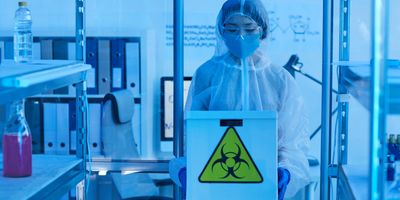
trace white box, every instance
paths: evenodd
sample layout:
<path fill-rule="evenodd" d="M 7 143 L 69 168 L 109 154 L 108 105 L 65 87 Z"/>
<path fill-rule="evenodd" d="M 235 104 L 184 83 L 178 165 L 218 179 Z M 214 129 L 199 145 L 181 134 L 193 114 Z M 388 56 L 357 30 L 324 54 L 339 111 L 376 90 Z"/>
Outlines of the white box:
<path fill-rule="evenodd" d="M 186 113 L 187 169 L 187 199 L 191 200 L 202 199 L 253 199 L 262 199 L 277 200 L 277 121 L 275 112 L 257 111 L 241 112 L 243 111 L 191 111 Z"/>

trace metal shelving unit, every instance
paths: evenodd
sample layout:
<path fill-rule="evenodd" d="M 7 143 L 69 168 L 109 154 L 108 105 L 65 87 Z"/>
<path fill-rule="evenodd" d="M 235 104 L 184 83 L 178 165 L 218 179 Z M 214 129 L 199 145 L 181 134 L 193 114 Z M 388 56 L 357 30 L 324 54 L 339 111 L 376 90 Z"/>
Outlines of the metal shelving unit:
<path fill-rule="evenodd" d="M 388 190 L 390 183 L 386 181 L 385 163 L 386 159 L 386 115 L 400 115 L 400 60 L 388 60 L 388 29 L 389 3 L 385 0 L 373 0 L 371 6 L 372 13 L 371 22 L 371 61 L 363 62 L 349 61 L 350 33 L 350 0 L 340 0 L 339 53 L 339 62 L 332 62 L 332 51 L 333 9 L 334 3 L 330 0 L 324 0 L 324 31 L 323 42 L 324 46 L 323 59 L 323 101 L 322 119 L 323 123 L 321 142 L 321 173 L 321 199 L 330 199 L 330 187 L 332 177 L 337 179 L 337 199 L 389 199 L 400 191 Z M 370 112 L 370 123 L 369 167 L 347 165 L 348 143 L 348 135 L 349 95 L 353 96 L 362 106 Z M 330 114 L 331 110 L 332 71 L 333 67 L 339 67 L 338 84 L 339 94 L 337 99 L 338 103 L 338 138 L 338 146 L 337 151 L 338 159 L 337 163 L 332 163 L 331 152 L 335 150 L 332 144 L 333 139 L 331 132 L 332 122 Z"/>
<path fill-rule="evenodd" d="M 85 174 L 81 167 L 83 162 L 82 159 L 72 156 L 61 156 L 39 155 L 33 155 L 32 160 L 32 176 L 21 178 L 7 178 L 0 175 L 0 199 L 54 199 L 63 195 L 85 178 Z M 1 155 L 0 160 L 2 160 Z M 2 172 L 1 167 L 0 172 Z"/>
<path fill-rule="evenodd" d="M 58 88 L 76 83 L 83 86 L 77 87 L 77 102 L 80 114 L 83 118 L 87 118 L 87 106 L 85 102 L 86 96 L 86 89 L 85 84 L 87 71 L 91 69 L 90 65 L 86 65 L 79 61 L 43 60 L 32 61 L 31 63 L 16 64 L 11 60 L 5 60 L 0 65 L 0 104 L 3 104 L 34 95 L 49 90 Z M 33 155 L 33 172 L 32 176 L 24 178 L 10 178 L 0 177 L 0 199 L 24 199 L 33 198 L 42 199 L 46 198 L 50 199 L 59 197 L 67 192 L 74 187 L 85 178 L 85 156 L 62 156 L 40 155 Z M 86 148 L 86 141 L 77 139 L 79 145 L 78 152 Z M 83 125 L 81 128 L 83 133 L 87 126 L 79 121 Z M 0 174 L 2 170 L 0 167 Z"/>
<path fill-rule="evenodd" d="M 23 178 L 10 178 L 0 177 L 0 199 L 57 199 L 78 185 L 83 186 L 79 189 L 84 189 L 86 185 L 86 139 L 88 110 L 86 84 L 87 73 L 92 66 L 84 64 L 85 60 L 85 0 L 75 0 L 76 32 L 76 61 L 58 60 L 38 60 L 27 63 L 16 64 L 10 60 L 5 60 L 0 63 L 0 104 L 4 104 L 16 100 L 39 94 L 46 91 L 74 84 L 76 84 L 76 105 L 77 143 L 76 156 L 33 155 L 32 160 L 32 176 Z M 80 190 L 78 198 L 86 198 L 85 193 Z M 2 168 L 0 168 L 0 172 L 2 175 Z"/>

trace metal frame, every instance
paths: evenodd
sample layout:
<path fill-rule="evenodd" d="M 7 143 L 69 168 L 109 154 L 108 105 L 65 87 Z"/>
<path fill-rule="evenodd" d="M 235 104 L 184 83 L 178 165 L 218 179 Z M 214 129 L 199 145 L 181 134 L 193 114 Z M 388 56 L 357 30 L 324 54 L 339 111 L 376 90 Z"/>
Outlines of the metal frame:
<path fill-rule="evenodd" d="M 374 0 L 371 5 L 372 11 L 371 42 L 372 40 L 371 59 L 370 112 L 370 154 L 369 177 L 369 192 L 368 196 L 370 200 L 381 199 L 385 199 L 385 185 L 386 175 L 384 165 L 386 157 L 386 115 L 388 111 L 387 101 L 388 97 L 387 90 L 388 86 L 386 76 L 387 78 L 388 30 L 389 2 L 385 0 Z M 322 114 L 323 128 L 321 143 L 321 169 L 322 173 L 321 180 L 321 199 L 329 199 L 329 178 L 335 177 L 327 171 L 327 167 L 330 163 L 330 140 L 329 127 L 326 121 L 328 119 L 326 107 L 330 96 L 326 93 L 332 88 L 328 80 L 332 77 L 328 69 L 330 62 L 328 58 L 329 52 L 329 45 L 328 41 L 329 35 L 328 24 L 329 0 L 324 0 L 323 53 L 323 62 L 324 66 L 322 75 L 324 84 L 322 100 L 323 106 Z M 342 170 L 341 165 L 347 164 L 348 128 L 348 101 L 338 97 L 339 109 L 339 143 L 338 154 L 339 158 L 338 162 L 339 166 L 336 171 L 340 170 L 338 174 L 338 182 L 342 182 L 346 180 L 346 175 Z M 350 1 L 351 0 L 341 0 L 340 4 L 339 55 L 340 62 L 349 60 Z M 347 95 L 348 92 L 344 85 L 342 77 L 344 66 L 339 68 L 339 89 L 340 95 Z M 343 195 L 343 191 L 338 191 L 338 196 Z M 351 188 L 340 188 L 350 192 Z M 326 146 L 329 145 L 329 150 Z"/>
<path fill-rule="evenodd" d="M 323 0 L 323 38 L 322 45 L 323 43 L 322 62 L 322 99 L 321 122 L 321 158 L 320 197 L 322 199 L 328 199 L 330 195 L 329 190 L 330 186 L 329 173 L 328 169 L 331 163 L 331 108 L 331 95 L 332 83 L 331 85 L 332 73 L 331 63 L 332 55 L 332 47 L 331 43 L 332 37 L 332 24 L 331 19 L 333 12 L 332 13 L 333 5 L 333 0 Z"/>
<path fill-rule="evenodd" d="M 370 141 L 370 162 L 369 171 L 370 175 L 369 186 L 369 197 L 371 200 L 378 199 L 385 199 L 385 184 L 386 176 L 384 164 L 386 160 L 386 132 L 387 94 L 387 69 L 386 65 L 388 52 L 388 31 L 389 1 L 385 0 L 374 0 L 371 5 L 372 13 L 371 22 L 372 20 L 371 38 L 372 44 L 371 55 L 372 59 L 371 64 L 371 78 L 370 113 L 370 132 L 371 136 Z"/>
<path fill-rule="evenodd" d="M 339 116 L 338 129 L 338 138 L 334 138 L 338 140 L 338 163 L 339 165 L 343 164 L 347 164 L 348 146 L 348 116 L 349 114 L 348 109 L 349 105 L 347 100 L 343 100 L 342 98 L 338 98 L 338 112 Z M 349 61 L 350 41 L 350 0 L 340 0 L 340 15 L 339 44 L 339 61 Z M 338 85 L 339 93 L 342 95 L 348 95 L 348 90 L 344 87 L 343 83 L 344 81 L 342 77 L 343 72 L 341 67 L 339 68 L 338 81 L 339 81 Z"/>
<path fill-rule="evenodd" d="M 87 153 L 86 153 L 88 126 L 88 111 L 87 88 L 86 81 L 82 81 L 76 85 L 76 116 L 77 143 L 76 152 L 77 156 L 83 159 L 81 169 L 86 175 L 86 165 Z M 86 39 L 85 31 L 86 25 L 86 20 L 85 16 L 86 12 L 86 0 L 76 0 L 75 14 L 76 16 L 76 59 L 86 63 L 86 51 L 85 47 Z M 84 192 L 82 199 L 87 199 L 86 192 Z M 84 179 L 84 186 L 86 190 L 87 184 L 86 179 Z"/>
<path fill-rule="evenodd" d="M 174 0 L 174 38 L 174 44 L 173 48 L 174 52 L 174 117 L 173 121 L 174 127 L 174 155 L 177 157 L 181 157 L 184 155 L 183 140 L 183 126 L 184 122 L 183 115 L 183 86 L 184 68 L 183 70 L 184 62 L 184 5 L 183 0 Z M 178 200 L 183 199 L 182 192 L 178 186 L 174 185 L 174 199 Z"/>

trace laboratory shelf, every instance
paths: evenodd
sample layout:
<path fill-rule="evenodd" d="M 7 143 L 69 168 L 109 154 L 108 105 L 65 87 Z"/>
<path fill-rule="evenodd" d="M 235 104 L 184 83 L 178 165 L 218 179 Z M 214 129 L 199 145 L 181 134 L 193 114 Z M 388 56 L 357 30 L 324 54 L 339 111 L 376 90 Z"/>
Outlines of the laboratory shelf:
<path fill-rule="evenodd" d="M 337 65 L 342 69 L 344 83 L 343 84 L 348 90 L 350 94 L 354 97 L 369 111 L 370 93 L 370 82 L 371 68 L 369 62 L 349 62 L 343 61 L 334 63 L 332 64 Z M 390 114 L 400 114 L 400 61 L 396 60 L 388 60 L 388 91 L 388 100 L 389 107 L 388 112 Z"/>
<path fill-rule="evenodd" d="M 349 200 L 361 200 L 368 199 L 369 180 L 368 165 L 342 165 L 339 170 L 338 189 L 338 199 Z M 386 193 L 386 199 L 390 200 L 399 199 L 394 196 L 399 195 L 399 191 L 395 191 L 387 189 L 392 187 L 394 183 L 389 181 L 385 183 L 385 187 L 389 192 Z"/>
<path fill-rule="evenodd" d="M 59 198 L 84 179 L 85 175 L 82 167 L 83 161 L 75 156 L 45 155 L 33 155 L 32 160 L 32 176 L 20 178 L 8 178 L 3 176 L 2 163 L 2 157 L 0 154 L 0 199 L 55 199 Z"/>
<path fill-rule="evenodd" d="M 3 60 L 0 66 L 0 97 L 0 104 L 6 103 L 15 100 L 20 99 L 41 93 L 50 90 L 59 88 L 86 80 L 87 71 L 91 69 L 91 66 L 78 61 L 62 60 L 36 60 L 29 63 L 16 63 L 12 60 Z"/>

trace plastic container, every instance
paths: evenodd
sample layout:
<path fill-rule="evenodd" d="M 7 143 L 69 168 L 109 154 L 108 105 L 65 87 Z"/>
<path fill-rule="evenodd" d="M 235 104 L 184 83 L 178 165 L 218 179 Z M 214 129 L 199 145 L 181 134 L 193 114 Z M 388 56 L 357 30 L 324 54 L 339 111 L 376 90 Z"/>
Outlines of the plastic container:
<path fill-rule="evenodd" d="M 23 62 L 28 62 L 32 60 L 32 47 L 33 43 L 32 28 L 32 19 L 30 10 L 27 7 L 27 2 L 18 2 L 19 8 L 16 10 L 14 20 L 14 61 L 18 63 Z"/>
<path fill-rule="evenodd" d="M 8 120 L 4 129 L 3 140 L 3 175 L 7 177 L 24 177 L 32 175 L 32 142 L 31 133 L 25 118 L 24 109 L 24 100 L 20 100 L 12 103 L 10 107 L 10 112 Z"/>

